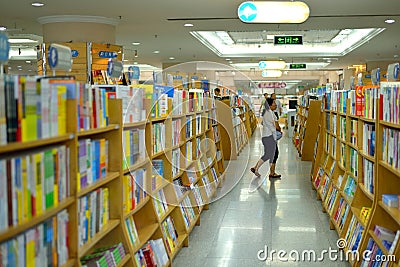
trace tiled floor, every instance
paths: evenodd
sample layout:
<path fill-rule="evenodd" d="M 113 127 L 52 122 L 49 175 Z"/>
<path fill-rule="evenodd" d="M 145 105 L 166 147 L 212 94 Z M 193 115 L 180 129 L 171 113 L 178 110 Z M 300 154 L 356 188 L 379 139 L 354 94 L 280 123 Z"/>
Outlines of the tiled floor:
<path fill-rule="evenodd" d="M 299 253 L 300 257 L 305 250 L 314 250 L 318 258 L 323 250 L 336 249 L 336 242 L 338 237 L 335 231 L 329 229 L 329 222 L 327 214 L 322 213 L 320 202 L 316 200 L 315 193 L 311 188 L 309 176 L 311 163 L 301 161 L 290 139 L 285 136 L 279 141 L 280 154 L 277 165 L 276 172 L 282 174 L 282 179 L 272 182 L 266 178 L 259 189 L 255 190 L 252 181 L 254 177 L 249 171 L 250 166 L 254 166 L 262 152 L 260 133 L 258 129 L 246 147 L 241 153 L 237 160 L 230 162 L 226 171 L 227 181 L 219 193 L 219 198 L 210 205 L 210 209 L 203 212 L 201 216 L 201 225 L 194 228 L 189 238 L 189 247 L 182 248 L 173 262 L 173 267 L 186 266 L 194 267 L 201 266 L 216 266 L 220 267 L 251 266 L 350 266 L 345 262 L 330 261 L 327 253 L 323 262 L 297 261 L 290 260 L 286 262 L 279 259 L 276 253 L 272 254 L 272 250 L 278 251 L 283 249 L 287 254 L 281 258 L 296 258 L 295 250 Z M 268 174 L 268 167 L 265 163 L 259 171 L 264 176 Z M 268 256 L 265 260 L 265 253 L 258 256 L 259 250 L 269 251 Z"/>

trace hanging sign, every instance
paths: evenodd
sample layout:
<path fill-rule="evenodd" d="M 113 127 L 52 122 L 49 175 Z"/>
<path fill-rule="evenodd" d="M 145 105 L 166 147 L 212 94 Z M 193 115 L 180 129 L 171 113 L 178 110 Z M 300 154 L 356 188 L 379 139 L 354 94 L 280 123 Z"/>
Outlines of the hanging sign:
<path fill-rule="evenodd" d="M 373 85 L 378 85 L 380 82 L 380 68 L 376 68 L 371 71 L 371 80 Z"/>
<path fill-rule="evenodd" d="M 107 70 L 107 74 L 112 78 L 119 78 L 122 74 L 123 70 L 123 66 L 122 62 L 118 61 L 110 60 L 108 63 Z"/>
<path fill-rule="evenodd" d="M 274 45 L 302 45 L 303 43 L 303 41 L 302 36 L 298 35 L 299 36 L 274 36 Z"/>
<path fill-rule="evenodd" d="M 388 81 L 397 81 L 398 79 L 399 71 L 399 67 L 400 69 L 399 63 L 394 63 L 389 65 L 388 64 L 387 73 L 387 77 Z"/>
<path fill-rule="evenodd" d="M 286 83 L 284 82 L 259 82 L 258 84 L 258 88 L 284 88 L 286 87 Z"/>
<path fill-rule="evenodd" d="M 0 33 L 0 62 L 5 63 L 3 62 L 7 62 L 9 58 L 9 54 L 10 46 L 7 35 Z"/>
<path fill-rule="evenodd" d="M 71 50 L 69 47 L 60 45 L 58 44 L 52 44 L 49 46 L 48 53 L 48 61 L 49 65 L 52 70 L 61 70 L 70 71 L 72 67 L 72 59 Z"/>
<path fill-rule="evenodd" d="M 129 80 L 138 80 L 140 77 L 140 71 L 139 67 L 135 66 L 129 66 L 128 69 L 128 76 Z"/>
<path fill-rule="evenodd" d="M 71 54 L 73 58 L 80 56 L 79 55 L 79 54 L 78 50 L 71 50 Z"/>
<path fill-rule="evenodd" d="M 98 54 L 100 58 L 117 58 L 118 54 L 117 52 L 107 51 L 100 51 Z"/>
<path fill-rule="evenodd" d="M 363 116 L 364 106 L 364 86 L 357 85 L 355 88 L 356 96 L 356 116 Z"/>

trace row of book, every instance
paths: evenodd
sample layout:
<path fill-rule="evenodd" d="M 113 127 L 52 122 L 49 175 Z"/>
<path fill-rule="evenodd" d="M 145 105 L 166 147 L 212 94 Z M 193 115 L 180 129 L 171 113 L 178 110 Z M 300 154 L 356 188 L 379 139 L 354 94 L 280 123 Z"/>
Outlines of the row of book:
<path fill-rule="evenodd" d="M 157 189 L 161 185 L 164 180 L 164 160 L 162 159 L 156 159 L 152 160 L 152 171 L 151 190 L 153 191 Z"/>
<path fill-rule="evenodd" d="M 67 262 L 69 258 L 69 243 L 68 228 L 69 218 L 67 210 L 63 210 L 53 217 L 48 219 L 5 242 L 0 244 L 0 266 L 61 266 Z"/>
<path fill-rule="evenodd" d="M 399 169 L 400 167 L 400 145 L 399 147 L 400 139 L 400 131 L 398 130 L 388 128 L 384 127 L 383 129 L 382 142 L 382 160 L 386 162 L 394 168 Z"/>
<path fill-rule="evenodd" d="M 174 177 L 178 175 L 181 171 L 181 163 L 180 165 L 181 159 L 181 150 L 179 149 L 176 149 L 172 150 L 172 159 L 171 163 L 172 169 L 172 177 Z"/>
<path fill-rule="evenodd" d="M 340 151 L 340 155 L 339 157 L 341 158 L 339 158 L 341 166 L 345 168 L 347 167 L 347 161 L 346 144 L 340 142 L 340 148 L 339 146 Z"/>
<path fill-rule="evenodd" d="M 338 208 L 336 210 L 335 214 L 332 216 L 334 220 L 338 226 L 339 230 L 342 230 L 344 226 L 348 215 L 350 210 L 350 206 L 347 202 L 342 196 L 339 200 Z"/>
<path fill-rule="evenodd" d="M 165 196 L 164 189 L 160 189 L 162 190 L 158 190 L 153 196 L 153 201 L 155 209 L 156 215 L 157 213 L 158 218 L 162 218 L 162 217 L 168 210 L 169 209 L 167 200 Z"/>
<path fill-rule="evenodd" d="M 364 123 L 363 128 L 363 145 L 362 149 L 364 152 L 372 157 L 374 157 L 375 153 L 375 141 L 376 135 L 375 130 L 375 126 L 374 124 Z"/>
<path fill-rule="evenodd" d="M 79 229 L 78 236 L 78 242 L 79 246 L 81 246 L 88 242 L 99 232 L 106 226 L 109 220 L 109 188 L 100 188 L 93 191 L 82 197 L 78 201 L 78 225 Z"/>
<path fill-rule="evenodd" d="M 333 211 L 335 206 L 334 205 L 338 196 L 339 196 L 339 192 L 337 188 L 334 185 L 333 187 L 333 183 L 331 183 L 330 187 L 324 202 L 326 207 L 327 212 L 332 215 Z"/>
<path fill-rule="evenodd" d="M 193 206 L 190 200 L 189 196 L 186 196 L 179 205 L 182 215 L 183 216 L 186 228 L 188 229 L 193 222 L 196 217 L 195 210 L 194 212 Z"/>
<path fill-rule="evenodd" d="M 400 120 L 399 121 L 400 109 L 399 105 L 400 95 L 400 83 L 382 83 L 380 88 L 381 98 L 381 104 L 380 119 L 389 122 L 396 124 L 399 124 Z"/>
<path fill-rule="evenodd" d="M 359 247 L 360 243 L 364 230 L 364 228 L 358 220 L 357 220 L 355 215 L 353 213 L 345 238 L 347 245 L 347 249 L 351 251 L 357 251 Z"/>
<path fill-rule="evenodd" d="M 382 202 L 387 206 L 391 208 L 395 208 L 400 209 L 399 202 L 400 200 L 399 195 L 395 194 L 382 194 Z"/>
<path fill-rule="evenodd" d="M 344 186 L 343 191 L 343 192 L 346 196 L 348 200 L 352 201 L 352 200 L 354 197 L 357 186 L 357 182 L 356 179 L 355 179 L 349 175 Z M 349 204 L 351 204 L 350 202 Z"/>
<path fill-rule="evenodd" d="M 51 79 L 43 78 L 5 75 L 0 81 L 0 145 L 4 145 L 12 142 L 24 142 L 66 134 L 67 112 L 67 99 L 73 99 L 77 84 L 73 80 Z"/>
<path fill-rule="evenodd" d="M 186 139 L 191 138 L 193 135 L 193 121 L 192 116 L 187 116 L 186 119 L 186 136 L 185 134 Z"/>
<path fill-rule="evenodd" d="M 117 267 L 122 261 L 126 255 L 126 253 L 122 243 L 119 243 L 112 246 L 107 247 L 103 247 L 96 249 L 91 253 L 85 256 L 80 259 L 82 267 Z"/>
<path fill-rule="evenodd" d="M 181 119 L 175 119 L 177 120 L 172 120 L 172 146 L 176 146 L 180 144 L 181 140 L 181 131 L 183 130 L 182 126 Z"/>
<path fill-rule="evenodd" d="M 365 158 L 363 158 L 363 165 L 361 181 L 364 185 L 366 191 L 371 192 L 369 193 L 374 194 L 375 190 L 375 182 L 374 175 L 375 177 L 374 168 L 374 163 Z"/>
<path fill-rule="evenodd" d="M 350 159 L 350 172 L 356 177 L 358 177 L 358 151 L 353 148 L 350 147 L 349 153 Z"/>
<path fill-rule="evenodd" d="M 34 217 L 41 215 L 47 210 L 56 206 L 70 195 L 69 149 L 65 146 L 57 146 L 28 154 L 0 160 L 0 226 L 0 230 L 5 230 L 9 227 L 19 225 L 30 220 Z"/>
<path fill-rule="evenodd" d="M 130 242 L 130 243 L 134 248 L 140 244 L 140 241 L 136 226 L 134 219 L 132 216 L 129 216 L 129 217 L 125 219 L 125 223 L 127 230 Z"/>
<path fill-rule="evenodd" d="M 152 135 L 153 139 L 152 142 L 153 146 L 152 147 L 152 151 L 153 155 L 164 150 L 166 147 L 166 126 L 164 122 L 160 122 L 158 123 L 154 123 L 152 126 Z"/>
<path fill-rule="evenodd" d="M 99 180 L 106 177 L 108 172 L 109 152 L 109 141 L 104 138 L 96 140 L 96 139 L 79 139 L 78 165 L 77 182 L 77 186 L 78 192 L 83 189 L 89 186 Z"/>
<path fill-rule="evenodd" d="M 351 119 L 350 122 L 350 142 L 352 145 L 357 147 L 358 135 L 358 120 Z"/>
<path fill-rule="evenodd" d="M 347 141 L 347 130 L 346 117 L 340 116 L 339 119 L 339 137 L 343 140 Z"/>
<path fill-rule="evenodd" d="M 179 242 L 178 238 L 179 238 L 178 232 L 177 232 L 173 218 L 169 215 L 161 224 L 161 230 L 166 244 L 167 250 L 170 254 L 172 253 L 178 248 Z"/>
<path fill-rule="evenodd" d="M 136 208 L 137 205 L 147 196 L 146 185 L 146 178 L 147 176 L 145 168 L 141 168 L 134 171 L 131 171 L 127 174 L 123 176 L 123 200 L 124 198 L 123 206 L 124 213 L 128 213 Z"/>
<path fill-rule="evenodd" d="M 366 249 L 367 250 L 369 255 L 368 256 L 363 258 L 360 266 L 363 267 L 380 267 L 380 266 L 384 267 L 389 266 L 390 262 L 391 261 L 384 261 L 386 255 L 384 253 L 374 240 L 374 239 L 370 237 L 368 241 L 368 243 Z"/>
<path fill-rule="evenodd" d="M 165 266 L 167 265 L 169 261 L 167 252 L 166 252 L 164 244 L 162 238 L 154 240 L 149 240 L 144 246 L 135 253 L 134 258 L 134 259 L 136 266 L 156 267 L 160 266 Z"/>
<path fill-rule="evenodd" d="M 123 146 L 123 159 L 124 157 L 123 165 L 123 169 L 127 169 L 131 166 L 146 158 L 145 132 L 145 129 L 139 128 L 133 129 L 124 129 L 122 138 Z"/>

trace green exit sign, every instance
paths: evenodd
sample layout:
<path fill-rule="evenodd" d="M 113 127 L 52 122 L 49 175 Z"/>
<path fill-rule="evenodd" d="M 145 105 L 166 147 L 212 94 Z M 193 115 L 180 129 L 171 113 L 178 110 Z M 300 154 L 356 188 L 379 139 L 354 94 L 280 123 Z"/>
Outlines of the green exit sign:
<path fill-rule="evenodd" d="M 289 69 L 306 69 L 306 64 L 302 63 L 294 63 L 289 65 Z"/>
<path fill-rule="evenodd" d="M 303 43 L 302 36 L 274 36 L 274 45 L 302 45 Z"/>

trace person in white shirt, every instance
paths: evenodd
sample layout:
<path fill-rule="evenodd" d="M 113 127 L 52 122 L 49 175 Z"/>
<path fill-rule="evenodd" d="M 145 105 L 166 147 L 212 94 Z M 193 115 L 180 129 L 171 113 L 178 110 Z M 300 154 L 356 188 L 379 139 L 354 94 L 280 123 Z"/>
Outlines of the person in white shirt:
<path fill-rule="evenodd" d="M 266 100 L 268 97 L 268 93 L 264 93 L 264 97 L 261 101 L 259 112 L 261 118 L 263 113 Z"/>
<path fill-rule="evenodd" d="M 271 98 L 275 100 L 277 107 L 275 112 L 278 116 L 278 120 L 280 116 L 281 117 L 283 111 L 282 107 L 282 103 L 276 98 L 276 94 L 274 92 L 272 95 L 271 93 Z"/>
<path fill-rule="evenodd" d="M 265 106 L 262 116 L 262 141 L 264 148 L 264 153 L 262 157 L 258 161 L 255 166 L 250 168 L 250 171 L 258 177 L 262 176 L 258 171 L 264 162 L 269 161 L 271 165 L 275 157 L 276 150 L 277 144 L 277 120 L 275 115 L 273 111 L 276 107 L 275 101 L 271 98 L 267 98 L 264 106 Z M 272 178 L 271 173 L 270 174 L 270 178 Z"/>

